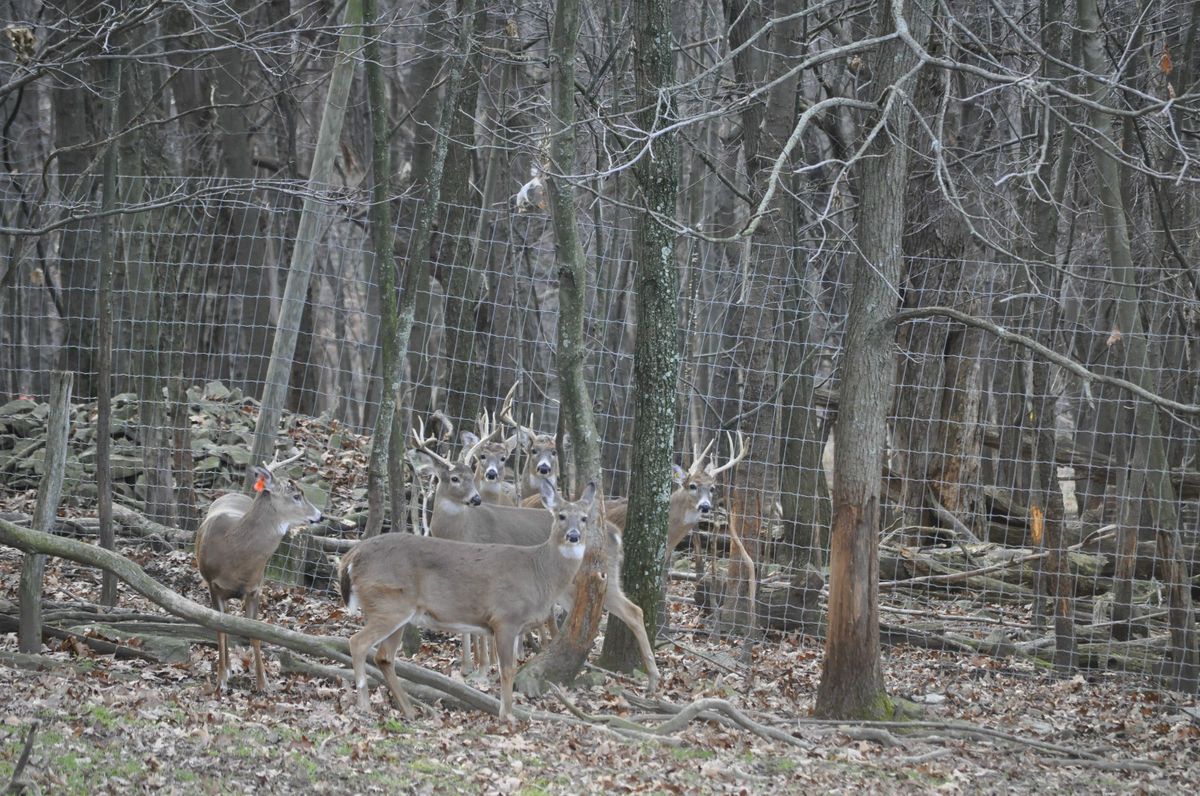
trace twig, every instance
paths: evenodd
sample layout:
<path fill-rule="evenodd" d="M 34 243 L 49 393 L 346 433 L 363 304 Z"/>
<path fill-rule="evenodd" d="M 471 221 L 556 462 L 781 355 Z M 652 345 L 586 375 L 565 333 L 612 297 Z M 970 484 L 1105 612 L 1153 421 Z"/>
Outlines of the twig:
<path fill-rule="evenodd" d="M 906 748 L 907 745 L 886 729 L 870 727 L 849 727 L 840 729 L 841 733 L 854 740 L 860 740 L 873 742 L 885 747 L 895 747 Z"/>
<path fill-rule="evenodd" d="M 812 744 L 785 731 L 762 724 L 750 718 L 726 700 L 714 698 L 703 698 L 682 707 L 675 715 L 652 730 L 656 735 L 676 732 L 696 718 L 708 719 L 711 713 L 717 713 L 731 720 L 737 725 L 761 737 L 804 748 L 812 748 Z"/>
<path fill-rule="evenodd" d="M 40 726 L 40 721 L 34 720 L 28 730 L 22 751 L 16 764 L 9 784 L 6 789 L 6 794 L 23 794 L 29 789 L 36 789 L 34 783 L 22 776 L 23 772 L 29 761 L 36 734 Z"/>
<path fill-rule="evenodd" d="M 1134 761 L 1078 759 L 1050 757 L 1043 761 L 1050 764 L 1107 770 L 1155 771 L 1159 768 L 1156 764 L 1140 761 Z"/>
<path fill-rule="evenodd" d="M 945 747 L 941 747 L 922 754 L 899 758 L 897 761 L 900 765 L 913 766 L 946 756 L 952 754 L 952 750 Z"/>

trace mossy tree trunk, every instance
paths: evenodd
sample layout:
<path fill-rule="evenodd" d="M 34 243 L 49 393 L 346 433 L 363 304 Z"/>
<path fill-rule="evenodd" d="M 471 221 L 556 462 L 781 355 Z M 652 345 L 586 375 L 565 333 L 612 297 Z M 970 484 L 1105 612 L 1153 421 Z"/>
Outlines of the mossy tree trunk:
<path fill-rule="evenodd" d="M 680 358 L 678 335 L 678 276 L 675 258 L 675 234 L 657 218 L 674 218 L 678 191 L 678 142 L 675 135 L 656 138 L 653 158 L 643 158 L 635 165 L 634 176 L 646 210 L 639 214 L 635 235 L 636 279 L 636 335 L 634 357 L 633 413 L 634 417 L 628 520 L 625 530 L 622 579 L 625 592 L 643 611 L 650 639 L 656 636 L 664 594 L 662 573 L 672 481 L 671 470 L 676 422 L 676 396 Z M 664 0 L 641 0 L 634 5 L 635 118 L 640 129 L 649 135 L 655 126 L 669 125 L 674 118 L 673 102 L 665 89 L 674 81 L 674 60 L 670 32 L 670 4 Z M 610 615 L 601 662 L 606 667 L 629 672 L 641 659 L 635 637 L 622 622 Z"/>
<path fill-rule="evenodd" d="M 587 381 L 584 377 L 584 326 L 587 272 L 572 184 L 561 175 L 574 173 L 576 161 L 575 122 L 575 56 L 580 24 L 580 0 L 557 0 L 550 44 L 550 171 L 547 186 L 559 279 L 558 372 L 561 387 L 562 421 L 571 440 L 571 448 L 578 484 L 572 485 L 564 477 L 559 486 L 573 499 L 583 484 L 594 481 L 603 495 L 598 438 Z M 536 691 L 541 681 L 569 682 L 581 671 L 598 631 L 606 588 L 606 534 L 597 522 L 591 524 L 586 538 L 587 550 L 574 584 L 573 611 L 549 648 L 526 664 L 518 675 L 519 687 L 525 692 Z"/>
<path fill-rule="evenodd" d="M 397 300 L 394 281 L 387 287 L 381 275 L 381 336 L 384 347 L 382 366 L 384 383 L 373 436 L 368 475 L 369 516 L 365 536 L 377 535 L 382 525 L 387 482 L 394 493 L 402 487 L 395 478 L 399 462 L 392 460 L 400 448 L 402 429 L 396 422 L 398 397 L 402 388 L 403 368 L 413 327 L 420 274 L 427 270 L 434 224 L 441 194 L 441 185 L 448 152 L 448 127 L 462 82 L 465 62 L 470 55 L 475 0 L 462 0 L 459 10 L 461 19 L 458 51 L 453 57 L 431 164 L 425 200 L 420 208 L 404 274 L 403 287 Z M 391 189 L 380 187 L 380 169 L 389 169 L 391 165 L 380 163 L 381 156 L 387 161 L 386 146 L 380 139 L 388 128 L 382 75 L 376 67 L 368 70 L 368 90 L 371 96 L 374 139 L 373 168 L 376 172 L 373 210 L 372 223 L 373 243 L 384 273 L 392 262 L 391 213 L 379 191 Z M 402 521 L 402 515 L 396 514 L 392 519 L 398 526 Z M 386 211 L 387 232 L 380 228 Z M 386 233 L 388 241 L 379 239 Z"/>

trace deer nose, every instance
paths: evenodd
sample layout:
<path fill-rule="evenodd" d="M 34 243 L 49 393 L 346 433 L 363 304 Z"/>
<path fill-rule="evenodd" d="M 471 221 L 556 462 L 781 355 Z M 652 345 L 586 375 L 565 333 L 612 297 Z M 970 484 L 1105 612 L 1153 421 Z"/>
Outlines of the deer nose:
<path fill-rule="evenodd" d="M 566 535 L 566 539 L 569 543 L 574 544 L 578 543 L 581 538 L 580 532 L 576 529 L 572 529 L 567 531 Z"/>
<path fill-rule="evenodd" d="M 490 468 L 485 471 L 485 476 L 486 480 L 491 481 L 497 480 L 498 476 L 498 472 L 494 468 Z"/>
<path fill-rule="evenodd" d="M 539 462 L 537 466 L 537 471 L 540 475 L 545 476 L 550 474 L 551 470 L 550 465 L 545 462 Z"/>
<path fill-rule="evenodd" d="M 481 503 L 481 497 L 477 494 L 470 497 L 469 504 L 473 506 L 479 506 Z"/>
<path fill-rule="evenodd" d="M 699 503 L 697 508 L 701 514 L 708 514 L 711 510 L 711 505 L 708 501 L 704 501 Z"/>

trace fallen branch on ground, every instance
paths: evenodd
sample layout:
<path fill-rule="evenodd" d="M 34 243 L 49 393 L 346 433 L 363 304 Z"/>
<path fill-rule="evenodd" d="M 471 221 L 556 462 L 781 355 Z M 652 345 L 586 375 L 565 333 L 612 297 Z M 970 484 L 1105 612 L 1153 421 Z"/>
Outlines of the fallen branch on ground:
<path fill-rule="evenodd" d="M 6 789 L 5 794 L 23 794 L 31 788 L 37 790 L 35 785 L 23 775 L 24 770 L 28 764 L 36 734 L 40 726 L 40 722 L 36 720 L 30 725 L 22 751 L 14 769 L 10 782 Z"/>
<path fill-rule="evenodd" d="M 135 563 L 121 555 L 89 544 L 28 529 L 0 519 L 0 543 L 28 552 L 41 553 L 96 567 L 111 572 L 140 594 L 170 613 L 209 628 L 248 638 L 254 638 L 303 654 L 349 664 L 348 643 L 345 639 L 326 639 L 289 630 L 264 622 L 213 611 L 178 594 L 155 581 Z M 396 661 L 397 673 L 404 679 L 430 687 L 447 694 L 480 711 L 494 715 L 498 714 L 500 701 L 443 675 L 404 661 Z"/>

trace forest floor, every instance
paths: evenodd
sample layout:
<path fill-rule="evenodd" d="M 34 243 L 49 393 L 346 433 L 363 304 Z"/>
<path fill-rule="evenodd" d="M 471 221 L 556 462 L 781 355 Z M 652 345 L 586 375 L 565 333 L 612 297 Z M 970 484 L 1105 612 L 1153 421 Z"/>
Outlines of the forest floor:
<path fill-rule="evenodd" d="M 611 729 L 575 720 L 554 695 L 517 703 L 560 715 L 563 721 L 531 720 L 512 727 L 486 715 L 434 705 L 409 724 L 375 690 L 369 718 L 356 713 L 343 683 L 314 676 L 280 673 L 277 654 L 268 653 L 270 692 L 253 694 L 245 667 L 249 652 L 237 651 L 231 691 L 218 699 L 208 693 L 216 649 L 207 644 L 192 645 L 186 663 L 162 664 L 96 655 L 77 641 L 49 644 L 37 660 L 17 657 L 15 633 L 0 635 L 0 790 L 12 779 L 32 724 L 39 727 L 20 778 L 42 793 L 507 793 L 830 793 L 871 792 L 1021 793 L 1026 792 L 1179 793 L 1200 783 L 1200 715 L 1194 699 L 1141 687 L 1129 679 L 1061 677 L 1008 661 L 903 647 L 884 648 L 885 675 L 889 693 L 920 705 L 921 717 L 908 728 L 817 725 L 808 720 L 820 674 L 820 643 L 802 636 L 772 636 L 753 645 L 751 665 L 739 665 L 741 650 L 709 638 L 693 608 L 676 605 L 672 613 L 673 640 L 660 645 L 656 655 L 664 679 L 661 697 L 678 706 L 706 697 L 727 700 L 750 718 L 793 736 L 788 744 L 715 720 L 696 720 L 660 739 L 624 737 Z M 346 636 L 356 625 L 333 599 L 298 589 L 267 588 L 265 618 L 303 632 Z M 568 694 L 580 711 L 591 716 L 617 716 L 651 725 L 638 703 L 645 680 L 592 672 Z M 193 599 L 205 602 L 189 553 L 125 549 L 156 578 Z M 46 596 L 59 606 L 96 601 L 98 573 L 66 561 L 49 561 Z M 455 677 L 456 640 L 428 633 L 415 661 Z M 20 555 L 0 549 L 0 596 L 15 601 Z M 122 608 L 158 613 L 139 596 L 122 592 Z M 495 694 L 495 675 L 475 685 Z"/>

